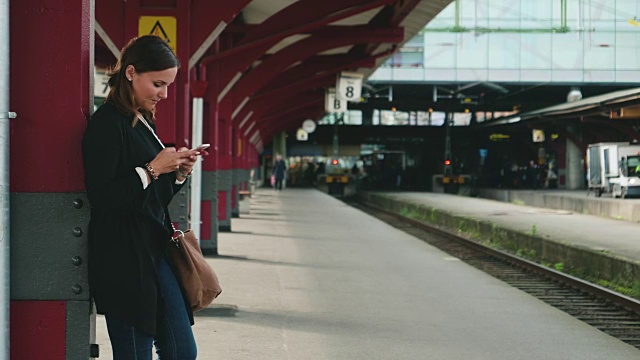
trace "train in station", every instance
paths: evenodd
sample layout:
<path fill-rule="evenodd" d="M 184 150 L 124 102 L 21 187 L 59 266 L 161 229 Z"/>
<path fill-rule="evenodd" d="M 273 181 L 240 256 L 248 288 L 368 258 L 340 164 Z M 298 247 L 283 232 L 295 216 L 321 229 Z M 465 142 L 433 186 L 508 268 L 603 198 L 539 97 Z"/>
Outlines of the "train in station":
<path fill-rule="evenodd" d="M 332 158 L 325 166 L 325 172 L 318 175 L 316 184 L 318 189 L 321 191 L 337 197 L 347 197 L 355 195 L 357 190 L 358 172 L 352 170 L 354 166 L 350 167 L 344 159 L 336 158 Z"/>
<path fill-rule="evenodd" d="M 369 187 L 385 189 L 386 188 L 395 188 L 400 187 L 402 180 L 402 175 L 405 171 L 407 167 L 407 155 L 405 150 L 393 150 L 382 149 L 375 150 L 368 154 L 362 156 L 363 166 L 366 171 L 366 185 Z"/>
<path fill-rule="evenodd" d="M 323 192 L 336 197 L 348 197 L 356 194 L 359 182 L 363 175 L 362 166 L 362 162 L 355 156 L 306 155 L 304 156 L 289 156 L 285 161 L 287 165 L 287 169 L 284 182 L 286 187 L 299 187 L 306 188 L 313 187 Z M 264 155 L 263 160 L 264 168 L 262 177 L 268 179 L 273 172 L 272 166 L 273 160 L 271 155 Z M 266 186 L 274 186 L 268 182 L 262 182 Z"/>
<path fill-rule="evenodd" d="M 319 156 L 291 157 L 289 161 L 287 180 L 288 186 L 313 186 L 323 192 L 336 197 L 348 197 L 356 195 L 359 190 L 364 187 L 368 189 L 396 189 L 401 187 L 407 164 L 407 156 L 405 150 L 392 150 L 378 149 L 380 150 L 367 151 L 357 156 L 353 152 L 343 155 L 327 154 Z"/>

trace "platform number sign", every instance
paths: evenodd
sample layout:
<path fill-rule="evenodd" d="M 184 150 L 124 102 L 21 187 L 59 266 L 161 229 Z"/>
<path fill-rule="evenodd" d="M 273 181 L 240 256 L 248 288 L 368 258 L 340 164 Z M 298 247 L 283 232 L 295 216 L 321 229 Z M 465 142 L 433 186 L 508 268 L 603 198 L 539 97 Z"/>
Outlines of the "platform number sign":
<path fill-rule="evenodd" d="M 175 53 L 177 54 L 177 22 L 176 17 L 170 16 L 140 16 L 139 21 L 139 29 L 138 36 L 151 35 L 155 35 L 164 39 Z"/>
<path fill-rule="evenodd" d="M 330 88 L 326 90 L 325 103 L 325 111 L 331 113 L 342 113 L 347 111 L 347 101 L 343 100 L 337 98 L 336 93 L 336 88 Z"/>
<path fill-rule="evenodd" d="M 109 77 L 103 72 L 95 72 L 94 79 L 94 97 L 99 98 L 104 98 L 108 95 L 109 89 L 108 83 Z"/>
<path fill-rule="evenodd" d="M 354 72 L 342 72 L 338 75 L 337 84 L 337 95 L 338 99 L 354 102 L 359 102 L 361 97 L 361 93 L 363 78 L 363 74 Z"/>

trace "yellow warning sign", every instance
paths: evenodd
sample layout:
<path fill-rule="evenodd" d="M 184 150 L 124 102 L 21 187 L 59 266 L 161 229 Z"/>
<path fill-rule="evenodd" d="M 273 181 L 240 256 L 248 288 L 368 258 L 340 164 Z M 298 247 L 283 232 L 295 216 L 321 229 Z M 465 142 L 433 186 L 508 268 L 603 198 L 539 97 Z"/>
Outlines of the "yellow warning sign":
<path fill-rule="evenodd" d="M 175 17 L 171 16 L 141 16 L 139 19 L 139 36 L 150 35 L 155 35 L 165 39 L 176 55 L 177 53 L 177 21 Z"/>

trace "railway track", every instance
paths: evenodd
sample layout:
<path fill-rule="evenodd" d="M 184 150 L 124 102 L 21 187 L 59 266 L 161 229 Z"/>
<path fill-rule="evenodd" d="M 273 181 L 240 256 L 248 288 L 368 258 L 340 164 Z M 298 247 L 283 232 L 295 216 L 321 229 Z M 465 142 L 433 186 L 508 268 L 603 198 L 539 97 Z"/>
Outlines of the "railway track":
<path fill-rule="evenodd" d="M 362 203 L 349 200 L 348 204 L 424 241 L 469 264 L 523 291 L 620 340 L 640 349 L 640 301 L 631 298 L 541 265 L 483 245 L 448 231 Z"/>

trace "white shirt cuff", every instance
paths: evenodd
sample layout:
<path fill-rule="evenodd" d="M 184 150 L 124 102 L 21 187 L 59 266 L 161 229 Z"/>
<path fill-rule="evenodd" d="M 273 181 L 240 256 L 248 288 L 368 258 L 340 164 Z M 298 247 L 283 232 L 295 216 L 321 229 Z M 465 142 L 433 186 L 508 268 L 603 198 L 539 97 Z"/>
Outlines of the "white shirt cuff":
<path fill-rule="evenodd" d="M 136 167 L 135 169 L 139 176 L 141 180 L 143 185 L 143 189 L 145 189 L 147 188 L 149 184 L 147 175 L 144 169 L 140 167 Z"/>
<path fill-rule="evenodd" d="M 180 181 L 176 179 L 175 182 L 176 185 L 180 185 L 182 184 L 187 180 L 185 179 L 181 181 Z"/>

